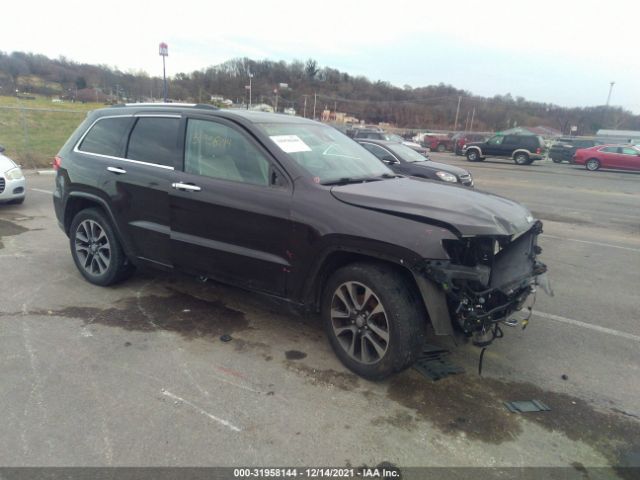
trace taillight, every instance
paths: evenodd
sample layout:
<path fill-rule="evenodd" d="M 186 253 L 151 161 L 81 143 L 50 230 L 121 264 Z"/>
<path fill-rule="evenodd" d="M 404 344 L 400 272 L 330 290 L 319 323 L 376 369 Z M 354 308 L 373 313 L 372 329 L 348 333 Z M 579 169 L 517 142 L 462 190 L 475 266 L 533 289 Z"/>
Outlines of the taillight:
<path fill-rule="evenodd" d="M 53 169 L 57 171 L 61 166 L 62 160 L 63 159 L 59 156 L 55 156 L 53 161 L 52 164 Z"/>
<path fill-rule="evenodd" d="M 537 148 L 536 153 L 536 154 L 540 154 L 541 152 L 541 148 Z"/>

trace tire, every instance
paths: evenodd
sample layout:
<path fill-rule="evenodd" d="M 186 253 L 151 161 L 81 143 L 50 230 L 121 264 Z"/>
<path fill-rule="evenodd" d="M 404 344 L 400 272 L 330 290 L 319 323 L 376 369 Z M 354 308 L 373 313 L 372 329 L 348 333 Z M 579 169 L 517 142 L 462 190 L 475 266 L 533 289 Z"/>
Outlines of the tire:
<path fill-rule="evenodd" d="M 562 163 L 562 160 L 561 159 L 553 158 L 552 157 L 552 161 L 555 163 Z"/>
<path fill-rule="evenodd" d="M 594 171 L 598 170 L 601 166 L 600 162 L 598 159 L 594 158 L 589 158 L 585 163 L 585 168 L 589 171 Z"/>
<path fill-rule="evenodd" d="M 442 153 L 446 151 L 446 146 L 443 144 L 438 144 L 436 150 L 438 151 L 436 152 Z"/>
<path fill-rule="evenodd" d="M 106 286 L 115 284 L 129 277 L 135 269 L 128 260 L 115 233 L 113 226 L 102 210 L 95 208 L 88 208 L 77 213 L 72 222 L 69 233 L 71 253 L 76 266 L 85 279 L 94 285 Z"/>
<path fill-rule="evenodd" d="M 12 200 L 9 202 L 7 203 L 19 205 L 24 203 L 26 197 L 23 196 L 23 197 L 16 199 Z"/>
<path fill-rule="evenodd" d="M 474 149 L 466 151 L 466 157 L 468 161 L 473 162 L 481 161 L 480 160 L 480 156 L 478 150 Z"/>
<path fill-rule="evenodd" d="M 427 318 L 421 301 L 413 286 L 399 272 L 383 264 L 367 263 L 355 263 L 337 270 L 329 279 L 325 285 L 322 298 L 321 309 L 324 327 L 333 350 L 345 366 L 355 373 L 369 380 L 381 380 L 412 365 L 422 352 L 426 336 L 425 327 Z"/>
<path fill-rule="evenodd" d="M 532 161 L 529 156 L 529 155 L 523 152 L 519 152 L 514 155 L 514 162 L 518 165 L 528 165 L 532 163 Z"/>

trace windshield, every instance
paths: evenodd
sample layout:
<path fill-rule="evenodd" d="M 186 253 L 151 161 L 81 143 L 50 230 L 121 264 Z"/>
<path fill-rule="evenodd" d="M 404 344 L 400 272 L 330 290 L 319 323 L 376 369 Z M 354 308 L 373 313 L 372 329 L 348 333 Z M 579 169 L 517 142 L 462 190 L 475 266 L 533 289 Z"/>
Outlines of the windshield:
<path fill-rule="evenodd" d="M 403 138 L 398 135 L 394 134 L 384 134 L 383 136 L 385 140 L 394 142 L 398 142 L 402 143 L 404 140 Z"/>
<path fill-rule="evenodd" d="M 429 160 L 427 158 L 416 151 L 402 144 L 392 144 L 387 146 L 391 151 L 399 156 L 404 160 L 410 163 L 423 162 Z"/>
<path fill-rule="evenodd" d="M 348 137 L 333 128 L 320 125 L 296 123 L 285 124 L 277 123 L 259 124 L 262 129 L 270 138 L 278 146 L 320 183 L 329 183 L 348 178 L 373 178 L 394 173 L 372 154 Z"/>

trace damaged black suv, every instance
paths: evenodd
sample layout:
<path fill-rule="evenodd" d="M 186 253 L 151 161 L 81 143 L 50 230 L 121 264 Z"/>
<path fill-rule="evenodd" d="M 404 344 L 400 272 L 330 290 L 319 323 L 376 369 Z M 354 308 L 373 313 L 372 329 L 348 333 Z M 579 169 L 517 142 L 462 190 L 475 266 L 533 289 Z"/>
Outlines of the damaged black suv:
<path fill-rule="evenodd" d="M 491 342 L 500 322 L 509 321 L 542 282 L 546 267 L 538 261 L 537 238 L 543 228 L 521 204 L 497 196 L 439 182 L 396 175 L 367 150 L 333 128 L 302 118 L 248 111 L 220 110 L 202 105 L 135 104 L 92 111 L 59 152 L 54 163 L 57 170 L 54 204 L 58 221 L 70 240 L 71 255 L 81 274 L 91 283 L 105 286 L 123 280 L 138 266 L 177 270 L 276 296 L 312 311 L 319 311 L 332 347 L 347 367 L 366 378 L 379 379 L 412 365 L 423 349 L 429 322 L 437 335 L 463 334 L 481 346 Z"/>

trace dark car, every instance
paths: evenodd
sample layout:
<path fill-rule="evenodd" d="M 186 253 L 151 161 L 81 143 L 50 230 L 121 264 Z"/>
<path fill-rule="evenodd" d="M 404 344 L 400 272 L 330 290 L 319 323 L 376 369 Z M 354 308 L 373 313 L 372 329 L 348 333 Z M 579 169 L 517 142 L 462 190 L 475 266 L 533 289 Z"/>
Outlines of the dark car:
<path fill-rule="evenodd" d="M 465 153 L 468 160 L 474 162 L 483 160 L 487 157 L 507 158 L 511 159 L 518 165 L 530 165 L 533 161 L 543 159 L 545 152 L 545 145 L 542 137 L 534 135 L 509 135 L 496 135 L 483 142 L 473 142 L 468 144 Z"/>
<path fill-rule="evenodd" d="M 352 138 L 357 140 L 361 139 L 382 140 L 390 142 L 394 142 L 403 144 L 421 154 L 426 155 L 429 151 L 429 149 L 417 143 L 405 139 L 398 135 L 385 132 L 381 130 L 371 129 L 356 129 Z"/>
<path fill-rule="evenodd" d="M 431 161 L 429 157 L 424 156 L 401 144 L 379 140 L 359 139 L 358 142 L 365 148 L 390 167 L 394 172 L 399 174 L 441 181 L 473 187 L 473 180 L 471 174 L 466 170 L 461 168 L 441 163 Z"/>
<path fill-rule="evenodd" d="M 458 133 L 453 136 L 452 139 L 454 143 L 453 150 L 456 155 L 464 155 L 464 151 L 466 147 L 466 145 L 475 142 L 483 142 L 487 139 L 487 135 L 483 134 L 475 133 L 466 133 Z"/>
<path fill-rule="evenodd" d="M 602 142 L 595 139 L 568 137 L 559 139 L 554 143 L 553 143 L 549 150 L 548 156 L 553 162 L 558 163 L 565 161 L 571 163 L 574 155 L 578 149 L 590 148 L 602 144 Z"/>
<path fill-rule="evenodd" d="M 56 178 L 53 198 L 57 219 L 68 238 L 73 261 L 84 278 L 95 285 L 111 285 L 131 275 L 135 267 L 147 266 L 201 276 L 281 298 L 304 311 L 319 312 L 333 350 L 348 368 L 369 379 L 379 379 L 412 365 L 423 351 L 429 321 L 437 335 L 465 334 L 478 345 L 486 345 L 499 335 L 498 326 L 523 307 L 547 268 L 536 259 L 541 225 L 524 206 L 505 198 L 417 178 L 400 177 L 360 145 L 329 126 L 303 118 L 243 110 L 219 110 L 208 106 L 169 104 L 136 104 L 92 111 L 55 157 Z"/>

